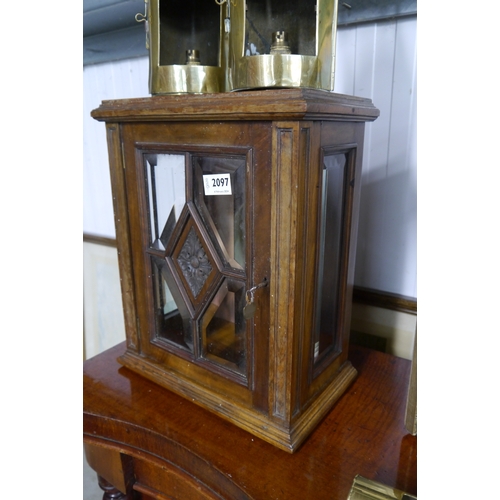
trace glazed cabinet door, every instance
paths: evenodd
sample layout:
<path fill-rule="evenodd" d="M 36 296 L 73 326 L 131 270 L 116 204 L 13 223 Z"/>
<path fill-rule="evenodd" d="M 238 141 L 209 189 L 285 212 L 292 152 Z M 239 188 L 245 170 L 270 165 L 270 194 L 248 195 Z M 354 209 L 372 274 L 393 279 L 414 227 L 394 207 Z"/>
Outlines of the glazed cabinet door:
<path fill-rule="evenodd" d="M 268 259 L 258 257 L 259 252 L 266 256 L 269 251 L 269 216 L 266 212 L 270 208 L 269 161 L 264 150 L 254 147 L 269 135 L 268 127 L 236 123 L 172 123 L 123 125 L 124 163 L 138 325 L 138 353 L 198 384 L 219 388 L 250 404 L 265 404 L 266 385 L 254 377 L 256 364 L 264 364 L 267 346 L 266 329 L 259 326 L 267 322 L 269 293 L 265 290 L 269 274 Z"/>

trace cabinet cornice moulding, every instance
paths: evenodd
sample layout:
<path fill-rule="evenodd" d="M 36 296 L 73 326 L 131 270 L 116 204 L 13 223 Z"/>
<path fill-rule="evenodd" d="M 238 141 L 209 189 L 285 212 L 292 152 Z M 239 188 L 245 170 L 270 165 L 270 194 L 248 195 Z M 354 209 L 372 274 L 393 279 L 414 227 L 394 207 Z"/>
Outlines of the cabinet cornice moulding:
<path fill-rule="evenodd" d="M 365 122 L 374 120 L 379 116 L 380 112 L 369 99 L 353 96 L 348 96 L 315 89 L 295 89 L 268 90 L 244 92 L 190 95 L 159 95 L 154 97 L 113 100 L 106 100 L 90 114 L 96 120 L 108 122 L 118 121 L 122 122 L 155 121 L 166 119 L 173 121 L 187 121 L 195 119 L 202 121 L 217 120 L 230 121 L 249 119 L 258 120 L 298 120 L 317 119 L 334 120 L 341 117 L 345 121 Z M 252 94 L 251 102 L 247 97 Z"/>

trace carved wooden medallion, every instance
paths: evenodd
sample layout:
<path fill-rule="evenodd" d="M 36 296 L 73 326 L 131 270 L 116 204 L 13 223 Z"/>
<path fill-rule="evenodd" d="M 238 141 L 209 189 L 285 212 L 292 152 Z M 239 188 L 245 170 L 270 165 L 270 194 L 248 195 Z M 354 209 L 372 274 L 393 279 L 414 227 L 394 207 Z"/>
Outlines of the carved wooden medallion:
<path fill-rule="evenodd" d="M 194 296 L 197 297 L 199 293 L 206 281 L 208 276 L 212 270 L 212 266 L 200 241 L 194 229 L 195 228 L 191 228 L 177 259 L 183 274 Z"/>

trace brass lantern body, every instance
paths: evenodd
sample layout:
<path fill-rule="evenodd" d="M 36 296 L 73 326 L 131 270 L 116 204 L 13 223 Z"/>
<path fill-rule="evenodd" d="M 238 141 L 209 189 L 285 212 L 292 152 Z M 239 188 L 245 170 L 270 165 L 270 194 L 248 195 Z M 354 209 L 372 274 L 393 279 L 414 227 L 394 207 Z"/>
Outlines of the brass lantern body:
<path fill-rule="evenodd" d="M 225 4 L 219 5 L 214 1 L 198 0 L 150 0 L 147 4 L 147 16 L 149 27 L 149 52 L 150 64 L 149 85 L 151 94 L 188 94 L 221 92 L 225 90 L 225 82 L 224 37 L 223 31 L 225 14 Z"/>
<path fill-rule="evenodd" d="M 338 0 L 307 0 L 291 4 L 282 0 L 227 0 L 231 24 L 229 39 L 230 52 L 229 71 L 229 84 L 232 90 L 239 90 L 257 88 L 277 88 L 298 87 L 322 89 L 329 91 L 334 91 L 337 15 Z M 278 39 L 284 31 L 289 40 L 288 50 L 282 50 Z"/>

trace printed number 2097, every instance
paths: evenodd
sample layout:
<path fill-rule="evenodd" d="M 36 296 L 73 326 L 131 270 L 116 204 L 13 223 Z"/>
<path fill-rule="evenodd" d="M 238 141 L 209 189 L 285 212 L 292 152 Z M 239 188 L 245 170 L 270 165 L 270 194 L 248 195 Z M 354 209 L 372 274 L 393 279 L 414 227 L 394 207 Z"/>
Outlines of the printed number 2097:
<path fill-rule="evenodd" d="M 228 186 L 229 184 L 229 179 L 228 177 L 224 178 L 220 178 L 219 177 L 215 178 L 212 178 L 212 187 L 221 187 Z"/>

